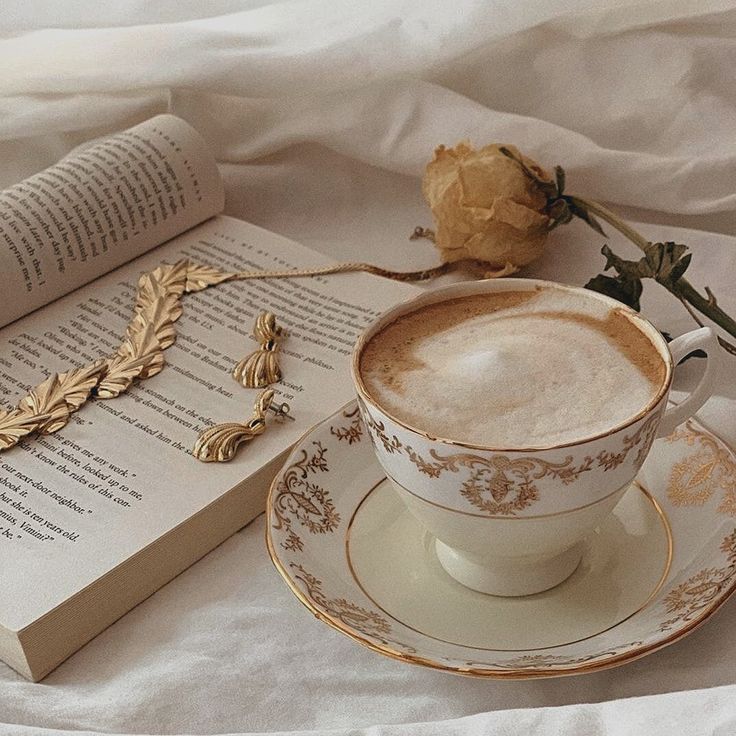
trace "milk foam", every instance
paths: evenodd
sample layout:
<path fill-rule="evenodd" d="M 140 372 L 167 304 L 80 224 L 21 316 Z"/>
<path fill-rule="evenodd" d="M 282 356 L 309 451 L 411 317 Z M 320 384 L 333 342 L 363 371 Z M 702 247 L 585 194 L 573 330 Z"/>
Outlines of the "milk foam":
<path fill-rule="evenodd" d="M 362 353 L 360 372 L 370 395 L 394 417 L 433 435 L 484 446 L 518 448 L 565 443 L 602 433 L 631 419 L 654 398 L 665 381 L 666 367 L 655 345 L 625 314 L 597 299 L 550 287 L 533 292 L 506 292 L 470 296 L 424 307 L 393 322 L 372 338 Z"/>

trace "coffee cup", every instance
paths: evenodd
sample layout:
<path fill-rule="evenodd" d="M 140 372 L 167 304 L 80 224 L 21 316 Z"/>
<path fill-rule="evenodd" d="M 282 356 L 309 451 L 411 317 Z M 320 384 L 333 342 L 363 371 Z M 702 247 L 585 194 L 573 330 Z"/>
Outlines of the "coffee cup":
<path fill-rule="evenodd" d="M 383 313 L 359 338 L 352 357 L 352 373 L 361 413 L 380 464 L 405 505 L 434 538 L 435 553 L 446 572 L 463 585 L 485 593 L 506 596 L 532 595 L 567 580 L 580 563 L 586 537 L 610 514 L 638 473 L 656 437 L 666 436 L 699 409 L 712 392 L 720 350 L 714 332 L 705 326 L 667 343 L 655 327 L 635 311 L 606 296 L 580 288 L 532 279 L 504 279 L 460 283 L 429 291 Z M 668 397 L 677 361 L 698 348 L 707 354 L 704 373 L 695 389 L 678 406 L 668 406 Z"/>

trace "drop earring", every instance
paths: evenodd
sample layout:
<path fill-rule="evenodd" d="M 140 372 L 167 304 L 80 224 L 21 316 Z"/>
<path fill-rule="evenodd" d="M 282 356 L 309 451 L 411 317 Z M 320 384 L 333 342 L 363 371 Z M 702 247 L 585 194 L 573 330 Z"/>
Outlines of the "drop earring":
<path fill-rule="evenodd" d="M 281 371 L 278 362 L 277 352 L 279 348 L 278 338 L 282 335 L 282 330 L 276 323 L 276 316 L 269 312 L 261 312 L 257 319 L 252 333 L 261 346 L 255 351 L 239 362 L 233 370 L 232 375 L 235 380 L 246 388 L 263 388 L 281 379 Z"/>
<path fill-rule="evenodd" d="M 254 405 L 252 417 L 246 423 L 228 422 L 215 425 L 201 432 L 195 443 L 192 453 L 195 458 L 203 462 L 226 462 L 231 460 L 235 455 L 240 445 L 253 439 L 264 432 L 266 428 L 266 413 L 270 411 L 279 419 L 295 419 L 289 414 L 290 408 L 287 403 L 275 404 L 273 400 L 275 392 L 271 389 L 266 389 L 259 395 Z"/>

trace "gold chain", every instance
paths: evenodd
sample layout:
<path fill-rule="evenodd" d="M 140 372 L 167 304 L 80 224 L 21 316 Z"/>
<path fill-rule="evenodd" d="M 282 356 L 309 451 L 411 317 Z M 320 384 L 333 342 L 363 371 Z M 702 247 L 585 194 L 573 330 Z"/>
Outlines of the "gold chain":
<path fill-rule="evenodd" d="M 404 272 L 389 270 L 371 264 L 359 262 L 349 262 L 314 268 L 278 271 L 245 271 L 233 273 L 229 280 L 241 280 L 300 277 L 316 276 L 350 272 L 363 272 L 398 281 L 422 281 L 431 279 L 447 273 L 453 270 L 461 264 L 467 264 L 469 261 L 455 261 L 457 262 L 446 263 L 424 270 Z"/>

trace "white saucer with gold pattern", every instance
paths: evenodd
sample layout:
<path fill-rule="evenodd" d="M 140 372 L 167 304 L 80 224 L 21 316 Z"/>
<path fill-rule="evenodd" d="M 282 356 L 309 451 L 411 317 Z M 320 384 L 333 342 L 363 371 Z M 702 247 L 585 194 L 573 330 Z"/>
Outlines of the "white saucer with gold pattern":
<path fill-rule="evenodd" d="M 527 597 L 503 598 L 476 592 L 451 579 L 437 560 L 432 537 L 407 510 L 381 471 L 354 403 L 303 436 L 271 487 L 267 508 L 267 545 L 273 562 L 298 599 L 321 620 L 369 648 L 395 659 L 460 674 L 501 678 L 541 677 L 580 674 L 623 664 L 677 641 L 705 620 L 736 590 L 736 456 L 723 442 L 692 419 L 667 438 L 656 441 L 638 477 L 608 519 L 587 539 L 582 561 L 571 577 L 553 589 Z"/>

